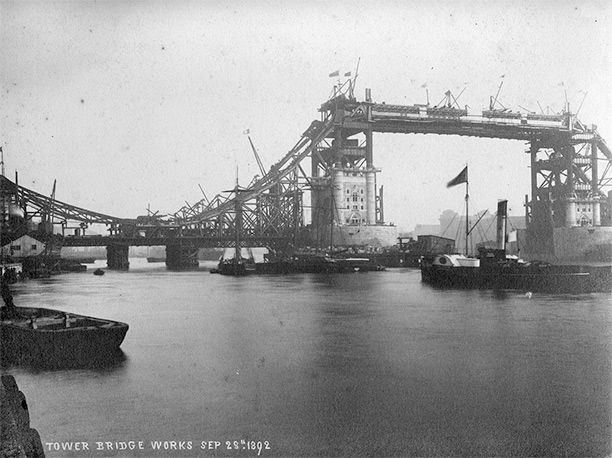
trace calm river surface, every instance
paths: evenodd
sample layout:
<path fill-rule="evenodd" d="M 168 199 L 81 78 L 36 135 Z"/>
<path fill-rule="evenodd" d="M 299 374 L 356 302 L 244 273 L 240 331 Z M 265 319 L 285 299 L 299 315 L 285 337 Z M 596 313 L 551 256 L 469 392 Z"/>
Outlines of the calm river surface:
<path fill-rule="evenodd" d="M 107 271 L 101 278 L 86 272 L 15 284 L 15 303 L 24 306 L 40 306 L 127 322 L 130 326 L 120 357 L 102 367 L 47 370 L 28 367 L 7 367 L 3 372 L 13 374 L 28 400 L 32 426 L 38 430 L 43 442 L 88 442 L 89 452 L 45 450 L 48 456 L 257 456 L 258 450 L 242 450 L 240 440 L 262 442 L 261 456 L 463 455 L 596 456 L 612 453 L 612 301 L 609 293 L 580 296 L 527 295 L 521 292 L 441 291 L 422 284 L 418 270 L 400 269 L 359 274 L 225 277 L 206 272 L 166 272 L 164 264 L 131 259 L 130 272 Z M 143 441 L 141 451 L 96 450 L 96 442 Z M 151 441 L 176 441 L 177 450 L 153 451 Z M 221 441 L 218 450 L 201 449 L 202 441 Z M 226 441 L 237 441 L 238 451 L 228 450 Z"/>

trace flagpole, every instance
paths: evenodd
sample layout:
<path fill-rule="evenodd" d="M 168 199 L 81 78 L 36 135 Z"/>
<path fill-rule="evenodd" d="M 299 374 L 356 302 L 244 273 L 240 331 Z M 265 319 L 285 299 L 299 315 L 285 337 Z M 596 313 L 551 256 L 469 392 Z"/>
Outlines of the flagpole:
<path fill-rule="evenodd" d="M 469 241 L 468 236 L 470 232 L 469 223 L 469 191 L 468 168 L 467 163 L 463 170 L 457 176 L 447 183 L 447 187 L 452 187 L 465 182 L 466 187 L 465 196 L 465 204 L 466 208 L 465 213 L 465 245 L 466 243 L 465 252 L 467 257 L 469 249 L 468 243 Z"/>

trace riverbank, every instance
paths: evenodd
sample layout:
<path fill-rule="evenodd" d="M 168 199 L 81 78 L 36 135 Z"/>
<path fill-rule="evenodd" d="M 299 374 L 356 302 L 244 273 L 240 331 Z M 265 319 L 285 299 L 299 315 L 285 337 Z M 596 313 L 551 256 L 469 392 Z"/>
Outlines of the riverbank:
<path fill-rule="evenodd" d="M 36 429 L 30 428 L 30 418 L 26 398 L 24 394 L 19 390 L 16 382 L 13 376 L 9 375 L 2 375 L 0 386 L 0 457 L 45 457 L 40 436 Z"/>

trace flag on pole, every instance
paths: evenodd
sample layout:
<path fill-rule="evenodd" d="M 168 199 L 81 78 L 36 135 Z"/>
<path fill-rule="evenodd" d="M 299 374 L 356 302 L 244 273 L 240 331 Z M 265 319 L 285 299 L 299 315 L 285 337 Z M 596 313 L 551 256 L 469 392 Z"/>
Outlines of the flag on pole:
<path fill-rule="evenodd" d="M 344 77 L 351 77 L 352 72 L 351 74 L 350 70 L 348 73 L 347 71 L 344 75 Z"/>
<path fill-rule="evenodd" d="M 329 74 L 329 77 L 338 77 L 339 75 L 339 70 L 337 70 Z"/>
<path fill-rule="evenodd" d="M 463 183 L 467 183 L 468 181 L 468 168 L 466 165 L 465 168 L 453 179 L 447 183 L 447 188 Z"/>
<path fill-rule="evenodd" d="M 246 135 L 250 134 L 250 129 L 247 129 L 243 131 L 243 134 Z"/>

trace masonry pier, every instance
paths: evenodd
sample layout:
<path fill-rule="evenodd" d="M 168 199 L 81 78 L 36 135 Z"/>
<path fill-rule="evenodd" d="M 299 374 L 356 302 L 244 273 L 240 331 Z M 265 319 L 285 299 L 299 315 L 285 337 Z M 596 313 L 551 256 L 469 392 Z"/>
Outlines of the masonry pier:
<path fill-rule="evenodd" d="M 194 270 L 199 267 L 198 258 L 198 248 L 192 243 L 182 240 L 178 240 L 174 243 L 166 245 L 166 265 L 169 270 Z"/>
<path fill-rule="evenodd" d="M 124 245 L 114 244 L 106 246 L 107 252 L 107 267 L 112 270 L 129 270 L 129 245 Z"/>

